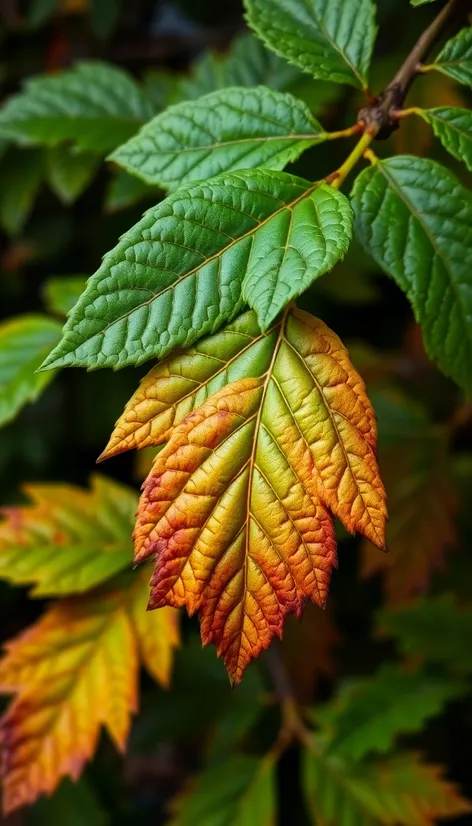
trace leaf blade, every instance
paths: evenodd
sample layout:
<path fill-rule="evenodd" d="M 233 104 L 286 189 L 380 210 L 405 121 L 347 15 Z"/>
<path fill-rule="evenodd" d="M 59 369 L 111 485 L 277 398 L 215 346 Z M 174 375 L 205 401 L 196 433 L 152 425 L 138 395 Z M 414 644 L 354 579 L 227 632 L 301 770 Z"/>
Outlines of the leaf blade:
<path fill-rule="evenodd" d="M 467 246 L 472 220 L 472 197 L 446 169 L 428 160 L 406 156 L 397 156 L 364 171 L 356 180 L 352 195 L 356 231 L 366 249 L 380 266 L 393 277 L 410 299 L 416 318 L 422 326 L 426 349 L 442 370 L 467 391 L 472 390 L 469 366 L 472 361 L 472 292 L 470 288 L 468 267 L 464 263 L 468 258 Z"/>
<path fill-rule="evenodd" d="M 457 159 L 465 163 L 468 169 L 472 172 L 472 114 L 469 110 L 456 107 L 437 107 L 421 113 L 432 126 L 435 134 L 440 140 L 445 149 Z"/>
<path fill-rule="evenodd" d="M 60 330 L 58 323 L 44 316 L 36 315 L 25 315 L 14 318 L 0 324 L 0 425 L 4 425 L 13 419 L 25 404 L 34 402 L 54 377 L 35 373 L 44 355 L 58 339 Z"/>
<path fill-rule="evenodd" d="M 311 115 L 307 107 L 291 95 L 272 91 L 263 87 L 248 89 L 241 87 L 230 87 L 220 91 L 213 92 L 195 101 L 179 103 L 167 109 L 144 126 L 139 133 L 112 154 L 110 159 L 147 183 L 157 185 L 170 190 L 193 181 L 212 177 L 218 174 L 256 167 L 279 170 L 298 157 L 308 148 L 326 139 L 323 129 Z"/>
<path fill-rule="evenodd" d="M 375 8 L 371 0 L 354 0 L 349 3 L 312 0 L 304 4 L 294 0 L 282 3 L 278 0 L 246 0 L 247 18 L 250 25 L 267 46 L 282 57 L 319 79 L 349 84 L 363 89 L 367 88 L 366 74 L 370 63 L 376 33 L 375 18 Z"/>
<path fill-rule="evenodd" d="M 254 236 L 270 245 L 274 229 L 280 233 L 277 221 L 319 186 L 285 173 L 253 170 L 227 174 L 182 188 L 145 214 L 142 220 L 123 236 L 117 247 L 105 256 L 102 266 L 90 280 L 84 293 L 69 317 L 60 343 L 41 366 L 44 370 L 54 366 L 121 367 L 142 362 L 154 356 L 161 358 L 178 346 L 189 346 L 202 336 L 214 332 L 225 322 L 235 317 L 243 308 L 241 289 L 243 277 L 259 269 L 260 261 L 253 251 Z M 304 253 L 319 257 L 316 236 L 298 238 Z M 284 270 L 290 271 L 290 260 Z"/>
<path fill-rule="evenodd" d="M 427 68 L 431 69 L 435 69 L 466 85 L 472 85 L 472 29 L 466 27 L 459 32 L 456 36 L 447 42 L 433 64 Z"/>

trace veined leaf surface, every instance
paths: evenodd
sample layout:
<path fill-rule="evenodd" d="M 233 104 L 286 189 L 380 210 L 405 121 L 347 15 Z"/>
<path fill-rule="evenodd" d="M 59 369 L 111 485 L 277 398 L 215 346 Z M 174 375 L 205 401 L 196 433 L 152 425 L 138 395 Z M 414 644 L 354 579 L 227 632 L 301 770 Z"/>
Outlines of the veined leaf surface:
<path fill-rule="evenodd" d="M 391 275 L 409 298 L 417 320 L 421 324 L 426 350 L 444 372 L 468 391 L 472 390 L 472 283 L 469 261 L 472 241 L 472 194 L 445 168 L 427 159 L 403 156 L 377 162 L 358 177 L 353 190 L 353 203 L 357 231 L 366 249 L 383 269 Z"/>
<path fill-rule="evenodd" d="M 169 439 L 173 427 L 179 424 L 193 410 L 201 405 L 208 397 L 225 385 L 239 379 L 256 377 L 265 373 L 269 366 L 277 336 L 277 329 L 261 334 L 254 311 L 247 311 L 213 335 L 202 339 L 192 348 L 181 354 L 169 356 L 153 368 L 144 378 L 116 424 L 109 442 L 99 459 L 108 458 L 126 450 L 160 445 Z"/>
<path fill-rule="evenodd" d="M 472 171 L 472 112 L 468 109 L 457 107 L 438 107 L 419 112 L 432 126 L 434 132 L 445 148 L 457 159 L 464 162 L 468 169 Z"/>
<path fill-rule="evenodd" d="M 182 421 L 158 456 L 144 486 L 137 517 L 135 540 L 137 562 L 157 553 L 157 562 L 151 585 L 150 607 L 185 605 L 191 614 L 199 611 L 203 643 L 214 642 L 234 682 L 239 682 L 248 662 L 268 646 L 274 634 L 281 635 L 285 616 L 291 612 L 300 614 L 305 596 L 324 606 L 336 553 L 334 530 L 328 507 L 352 530 L 361 531 L 382 547 L 386 515 L 385 500 L 375 457 L 376 431 L 374 416 L 361 379 L 353 369 L 342 343 L 322 322 L 298 310 L 290 310 L 281 323 L 266 376 L 238 380 L 222 388 Z"/>
<path fill-rule="evenodd" d="M 427 69 L 436 69 L 451 77 L 459 82 L 469 86 L 472 85 L 472 27 L 465 27 L 453 38 L 447 42 L 433 64 Z"/>
<path fill-rule="evenodd" d="M 7 811 L 32 802 L 42 793 L 52 793 L 64 775 L 77 780 L 85 763 L 94 754 L 101 726 L 105 726 L 120 751 L 125 747 L 132 713 L 137 710 L 137 685 L 139 654 L 150 671 L 164 684 L 168 683 L 171 652 L 177 641 L 176 613 L 170 608 L 149 616 L 143 626 L 135 624 L 136 601 L 140 600 L 139 613 L 145 614 L 145 577 L 133 575 L 126 588 L 99 591 L 94 595 L 56 603 L 36 624 L 7 645 L 5 654 L 0 663 L 0 692 L 15 693 L 16 697 L 1 720 L 4 807 Z M 159 635 L 159 642 L 149 640 Z"/>
<path fill-rule="evenodd" d="M 223 175 L 179 190 L 147 213 L 121 240 L 117 247 L 105 256 L 103 264 L 91 279 L 65 326 L 62 340 L 44 363 L 43 367 L 61 366 L 118 367 L 139 363 L 154 356 L 161 358 L 178 346 L 188 347 L 203 335 L 214 332 L 243 308 L 242 283 L 246 278 L 246 295 L 257 311 L 259 323 L 267 327 L 286 303 L 308 287 L 314 279 L 329 269 L 344 255 L 350 240 L 352 217 L 348 200 L 339 192 L 323 184 L 313 184 L 285 173 L 250 170 Z"/>
<path fill-rule="evenodd" d="M 265 44 L 278 54 L 319 79 L 345 83 L 365 89 L 367 85 L 366 77 L 370 62 L 376 33 L 374 4 L 369 0 L 314 0 L 246 0 L 248 22 Z"/>
<path fill-rule="evenodd" d="M 132 545 L 130 540 L 137 500 L 135 492 L 108 479 L 98 476 L 93 479 L 92 490 L 88 491 L 68 485 L 33 485 L 25 489 L 34 504 L 3 509 L 5 520 L 0 523 L 0 577 L 16 585 L 34 585 L 32 595 L 40 597 L 56 595 L 78 594 L 89 590 L 130 565 L 132 558 Z"/>
<path fill-rule="evenodd" d="M 221 173 L 256 167 L 279 170 L 300 156 L 307 148 L 326 139 L 326 134 L 304 103 L 289 95 L 262 87 L 251 88 L 231 87 L 207 95 L 197 100 L 175 104 L 157 116 L 143 127 L 140 132 L 113 153 L 110 158 L 129 172 L 141 178 L 147 183 L 161 186 L 165 189 L 174 189 L 195 180 L 202 180 Z"/>

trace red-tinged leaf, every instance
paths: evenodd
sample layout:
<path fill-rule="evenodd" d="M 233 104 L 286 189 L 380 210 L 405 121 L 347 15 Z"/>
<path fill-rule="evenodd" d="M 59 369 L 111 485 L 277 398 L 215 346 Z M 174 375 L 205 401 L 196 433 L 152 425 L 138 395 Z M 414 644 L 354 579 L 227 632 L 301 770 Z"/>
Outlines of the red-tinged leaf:
<path fill-rule="evenodd" d="M 130 609 L 132 622 L 138 645 L 141 662 L 158 683 L 165 687 L 169 686 L 170 680 L 174 648 L 178 646 L 180 638 L 179 629 L 179 617 L 178 612 L 171 608 L 167 607 L 151 612 L 146 610 L 148 599 L 148 574 L 144 577 L 140 577 L 135 589 L 131 592 Z"/>
<path fill-rule="evenodd" d="M 76 594 L 87 591 L 129 566 L 132 559 L 131 536 L 137 499 L 134 491 L 104 477 L 97 477 L 92 480 L 91 492 L 69 485 L 37 485 L 25 486 L 25 492 L 33 503 L 4 509 L 4 521 L 0 523 L 0 577 L 16 585 L 34 585 L 32 596 L 44 596 Z"/>
<path fill-rule="evenodd" d="M 93 756 L 102 724 L 120 751 L 125 748 L 132 713 L 137 710 L 137 684 L 139 657 L 155 677 L 164 684 L 168 683 L 172 649 L 177 641 L 175 612 L 168 608 L 139 626 L 135 619 L 138 608 L 143 607 L 143 578 L 134 576 L 125 588 L 113 591 L 99 590 L 92 596 L 58 602 L 33 626 L 7 645 L 5 655 L 0 663 L 0 692 L 17 694 L 2 720 L 0 730 L 2 750 L 3 803 L 5 812 L 30 803 L 43 793 L 51 794 L 63 776 L 78 779 L 85 763 Z"/>
<path fill-rule="evenodd" d="M 390 554 L 380 555 L 370 543 L 366 542 L 362 545 L 361 566 L 361 576 L 367 578 L 379 572 L 383 574 L 387 604 L 400 603 L 428 589 L 434 571 L 443 569 L 445 565 L 445 550 L 456 542 L 455 515 L 457 508 L 456 496 L 448 462 L 447 445 L 443 433 L 433 430 L 424 432 L 385 453 L 382 467 L 390 504 L 390 519 L 387 531 L 387 542 Z"/>
<path fill-rule="evenodd" d="M 190 614 L 199 612 L 203 643 L 214 642 L 234 682 L 239 682 L 248 663 L 268 646 L 274 635 L 281 635 L 286 614 L 301 614 L 304 597 L 324 606 L 336 553 L 334 531 L 327 505 L 340 515 L 350 529 L 359 529 L 382 544 L 386 516 L 385 499 L 374 452 L 376 435 L 374 416 L 363 385 L 340 341 L 322 322 L 297 310 L 291 310 L 280 324 L 266 376 L 237 380 L 217 391 L 173 429 L 169 442 L 158 455 L 143 488 L 135 532 L 136 561 L 158 554 L 151 586 L 150 607 L 186 606 Z"/>

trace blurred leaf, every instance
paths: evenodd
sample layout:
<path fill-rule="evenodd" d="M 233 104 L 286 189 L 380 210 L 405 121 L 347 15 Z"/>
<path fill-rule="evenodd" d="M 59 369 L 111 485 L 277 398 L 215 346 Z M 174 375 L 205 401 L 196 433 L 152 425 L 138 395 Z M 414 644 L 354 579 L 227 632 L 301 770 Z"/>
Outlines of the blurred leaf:
<path fill-rule="evenodd" d="M 97 37 L 106 39 L 110 36 L 118 24 L 122 6 L 122 0 L 90 0 L 91 4 L 91 23 L 92 29 Z"/>
<path fill-rule="evenodd" d="M 89 152 L 77 152 L 72 146 L 60 144 L 47 151 L 47 180 L 52 190 L 63 203 L 67 205 L 73 203 L 83 192 L 94 177 L 99 167 L 100 162 L 96 155 Z"/>
<path fill-rule="evenodd" d="M 35 585 L 30 595 L 38 597 L 84 593 L 130 566 L 132 559 L 132 547 L 131 538 L 137 501 L 136 492 L 104 477 L 95 476 L 90 491 L 66 485 L 29 485 L 24 489 L 34 504 L 4 509 L 5 520 L 0 523 L 0 577 L 16 585 Z"/>
<path fill-rule="evenodd" d="M 149 185 L 136 176 L 129 174 L 123 170 L 119 170 L 113 176 L 110 181 L 107 189 L 105 201 L 105 207 L 107 212 L 114 212 L 128 208 L 146 199 L 156 202 L 160 200 L 161 190 L 157 187 Z"/>
<path fill-rule="evenodd" d="M 269 758 L 241 757 L 228 758 L 223 765 L 205 770 L 196 778 L 194 787 L 176 802 L 176 812 L 168 826 L 194 826 L 198 823 L 202 826 L 274 826 L 276 819 L 275 781 L 273 760 Z"/>
<path fill-rule="evenodd" d="M 203 734 L 209 725 L 215 726 L 216 749 L 218 745 L 218 726 L 225 716 L 240 718 L 249 706 L 260 709 L 264 701 L 263 689 L 259 671 L 256 667 L 249 668 L 244 681 L 235 693 L 230 691 L 227 674 L 221 661 L 216 659 L 210 649 L 202 647 L 198 634 L 193 634 L 185 642 L 184 648 L 177 650 L 172 678 L 172 690 L 168 692 L 153 692 L 144 697 L 142 711 L 133 728 L 132 749 L 139 752 L 152 752 L 157 744 L 169 740 L 179 742 L 195 736 L 200 745 L 203 741 Z M 195 713 L 195 704 L 188 699 L 198 697 L 198 713 Z M 212 740 L 210 736 L 209 753 L 211 758 Z M 147 612 L 151 616 L 162 610 Z"/>
<path fill-rule="evenodd" d="M 153 106 L 144 91 L 126 71 L 113 65 L 97 61 L 80 62 L 72 69 L 50 76 L 40 76 L 26 81 L 24 91 L 8 99 L 0 111 L 0 137 L 6 137 L 23 144 L 54 146 L 63 141 L 70 140 L 85 150 L 100 154 L 107 152 L 124 142 L 138 130 L 139 126 L 154 114 Z"/>
<path fill-rule="evenodd" d="M 84 289 L 88 276 L 79 276 L 65 276 L 49 278 L 43 285 L 43 292 L 46 308 L 49 312 L 61 315 L 67 315 L 77 301 Z"/>
<path fill-rule="evenodd" d="M 145 612 L 148 571 L 145 578 L 135 574 L 127 578 L 127 584 L 99 590 L 85 597 L 55 602 L 37 623 L 8 644 L 0 666 L 0 691 L 16 694 L 0 723 L 3 748 L 3 804 L 6 812 L 32 802 L 42 793 L 51 793 L 64 775 L 76 780 L 95 750 L 101 726 L 105 726 L 118 749 L 124 750 L 132 713 L 136 711 L 139 655 L 146 661 L 150 652 L 146 648 L 150 632 L 162 636 L 159 645 L 154 645 L 153 657 L 167 650 L 166 667 L 170 664 L 169 650 L 175 646 L 177 613 L 171 608 L 147 617 L 144 639 L 141 628 L 135 625 L 135 602 L 139 599 L 143 616 Z M 169 676 L 157 661 L 152 667 L 168 682 Z"/>
<path fill-rule="evenodd" d="M 410 0 L 411 4 L 414 6 L 418 6 L 423 5 L 427 3 L 435 2 L 435 0 Z"/>
<path fill-rule="evenodd" d="M 406 672 L 393 665 L 385 665 L 369 679 L 361 681 L 332 703 L 333 709 L 330 718 L 331 735 L 327 749 L 328 753 L 356 763 L 372 752 L 387 752 L 391 750 L 398 736 L 421 731 L 427 719 L 440 713 L 446 704 L 464 693 L 464 683 L 452 681 L 450 677 L 436 677 L 422 671 Z"/>
<path fill-rule="evenodd" d="M 12 420 L 25 404 L 35 401 L 54 376 L 35 372 L 45 355 L 60 337 L 60 324 L 46 316 L 34 315 L 23 315 L 0 323 L 0 426 Z"/>
<path fill-rule="evenodd" d="M 50 19 L 62 0 L 29 0 L 29 4 L 28 8 L 27 17 L 29 23 L 33 28 L 40 27 Z"/>
<path fill-rule="evenodd" d="M 248 695 L 234 704 L 230 704 L 227 709 L 219 718 L 211 734 L 206 756 L 207 762 L 213 765 L 225 760 L 234 753 L 256 724 L 265 707 L 262 696 L 254 698 Z"/>
<path fill-rule="evenodd" d="M 27 151 L 10 148 L 1 160 L 0 165 L 0 174 L 2 183 L 0 191 L 0 226 L 9 234 L 14 236 L 21 232 L 28 218 L 41 185 L 45 169 L 45 158 L 42 150 L 33 150 Z"/>
<path fill-rule="evenodd" d="M 461 796 L 452 784 L 442 779 L 442 768 L 422 763 L 417 755 L 405 753 L 384 762 L 361 764 L 347 764 L 335 757 L 325 757 L 317 751 L 316 740 L 314 748 L 305 750 L 303 757 L 303 783 L 309 812 L 315 825 L 332 826 L 435 826 L 436 818 L 457 816 L 471 811 L 471 804 Z"/>
<path fill-rule="evenodd" d="M 450 594 L 439 597 L 422 599 L 403 607 L 382 610 L 378 616 L 379 633 L 394 638 L 402 655 L 415 655 L 426 662 L 439 663 L 459 674 L 472 672 L 472 648 L 470 642 L 472 638 L 472 609 L 461 606 Z"/>
<path fill-rule="evenodd" d="M 336 673 L 335 664 L 335 650 L 342 638 L 335 624 L 333 613 L 328 606 L 325 611 L 310 603 L 306 603 L 302 621 L 290 616 L 286 623 L 281 651 L 287 669 L 295 689 L 295 693 L 302 703 L 310 703 L 315 689 L 320 678 L 333 679 Z"/>
<path fill-rule="evenodd" d="M 67 779 L 63 780 L 52 797 L 39 799 L 28 812 L 25 826 L 68 826 L 110 826 L 110 816 L 103 810 L 90 784 L 82 777 L 78 782 L 74 783 Z"/>
<path fill-rule="evenodd" d="M 389 505 L 389 522 L 387 526 L 387 547 L 390 553 L 382 555 L 368 542 L 362 543 L 361 576 L 366 578 L 383 571 L 386 596 L 388 604 L 399 603 L 428 588 L 433 572 L 445 566 L 444 550 L 456 543 L 455 517 L 458 507 L 451 471 L 446 434 L 438 429 L 426 428 L 412 439 L 406 439 L 381 457 L 381 467 Z"/>

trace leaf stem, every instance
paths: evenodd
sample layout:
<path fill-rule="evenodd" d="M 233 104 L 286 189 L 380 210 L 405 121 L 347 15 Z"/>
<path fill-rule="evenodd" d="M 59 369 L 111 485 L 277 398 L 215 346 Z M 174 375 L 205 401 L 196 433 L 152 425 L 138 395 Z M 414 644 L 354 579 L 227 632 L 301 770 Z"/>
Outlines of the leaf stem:
<path fill-rule="evenodd" d="M 346 129 L 338 131 L 325 133 L 326 140 L 334 140 L 347 137 L 350 137 L 363 132 L 364 127 L 362 123 L 357 122 L 357 123 L 350 127 Z"/>
<path fill-rule="evenodd" d="M 310 733 L 304 723 L 298 707 L 293 686 L 283 660 L 280 641 L 274 640 L 266 655 L 266 660 L 271 677 L 274 684 L 276 694 L 280 702 L 282 719 L 278 737 L 272 752 L 278 756 L 295 740 L 305 742 Z"/>
<path fill-rule="evenodd" d="M 327 177 L 326 182 L 336 189 L 340 188 L 347 177 L 368 149 L 376 135 L 376 130 L 368 128 L 364 133 L 361 138 L 345 161 L 338 170 Z"/>

